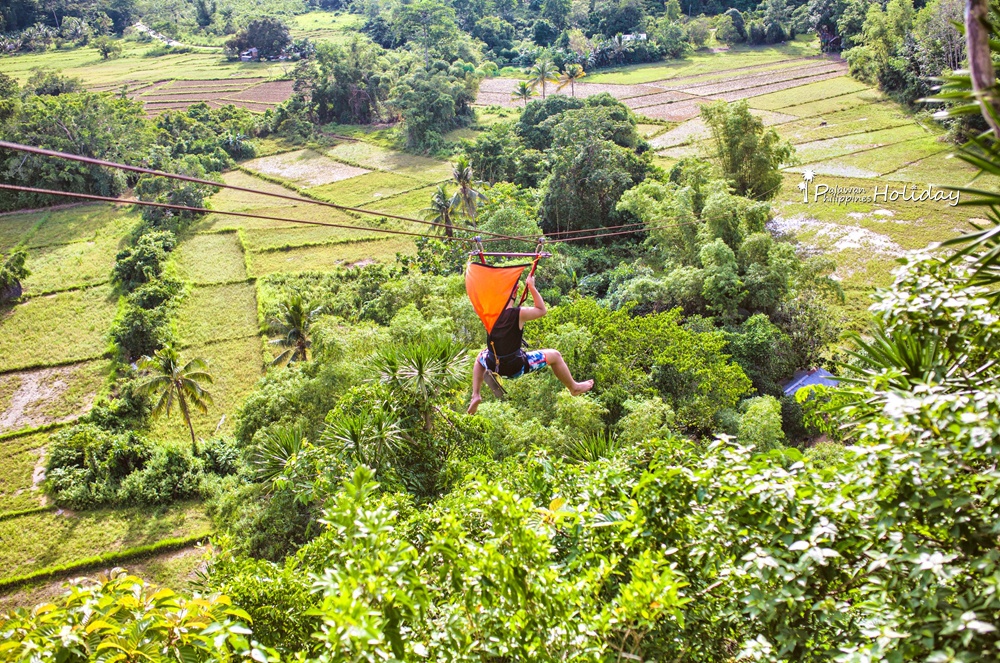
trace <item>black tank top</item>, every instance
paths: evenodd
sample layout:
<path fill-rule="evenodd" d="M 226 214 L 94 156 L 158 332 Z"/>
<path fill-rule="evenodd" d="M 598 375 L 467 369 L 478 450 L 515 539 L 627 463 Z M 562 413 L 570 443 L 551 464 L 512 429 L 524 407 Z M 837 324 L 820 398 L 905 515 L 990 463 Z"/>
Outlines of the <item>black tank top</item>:
<path fill-rule="evenodd" d="M 524 367 L 524 356 L 521 349 L 523 336 L 523 330 L 520 325 L 520 307 L 512 307 L 504 310 L 494 325 L 492 332 L 487 337 L 487 349 L 489 353 L 489 366 L 502 376 L 517 375 Z M 499 366 L 496 362 L 499 357 Z"/>

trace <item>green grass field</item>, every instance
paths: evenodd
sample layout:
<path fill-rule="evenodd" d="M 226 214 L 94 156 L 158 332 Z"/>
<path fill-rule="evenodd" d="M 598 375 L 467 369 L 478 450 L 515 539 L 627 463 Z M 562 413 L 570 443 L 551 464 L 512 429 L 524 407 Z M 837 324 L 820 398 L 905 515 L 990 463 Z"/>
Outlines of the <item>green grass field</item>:
<path fill-rule="evenodd" d="M 360 142 L 345 142 L 326 151 L 329 156 L 341 162 L 375 170 L 389 171 L 427 182 L 439 182 L 450 178 L 452 174 L 452 167 L 450 163 L 416 155 L 407 154 L 369 143 Z"/>
<path fill-rule="evenodd" d="M 759 47 L 745 46 L 718 53 L 699 51 L 675 61 L 626 66 L 612 69 L 603 69 L 598 73 L 587 77 L 585 82 L 598 83 L 633 84 L 644 83 L 687 76 L 698 76 L 736 68 L 771 64 L 797 58 L 819 55 L 818 41 L 811 37 L 804 36 L 779 46 Z"/>
<path fill-rule="evenodd" d="M 108 285 L 30 299 L 11 308 L 0 310 L 0 372 L 14 370 L 32 366 L 49 365 L 96 358 L 104 353 L 106 346 L 105 339 L 117 309 L 117 298 Z"/>
<path fill-rule="evenodd" d="M 248 252 L 274 251 L 304 246 L 325 244 L 345 240 L 372 239 L 380 235 L 369 231 L 355 230 L 346 230 L 326 227 L 288 224 L 286 228 L 258 229 L 249 229 L 243 232 L 244 241 Z M 364 225 L 365 221 L 350 220 L 357 225 Z"/>
<path fill-rule="evenodd" d="M 231 283 L 233 284 L 193 287 L 185 294 L 176 316 L 176 325 L 179 331 L 179 340 L 184 347 L 199 346 L 210 342 L 245 337 L 257 333 L 256 302 L 253 285 L 246 283 Z"/>
<path fill-rule="evenodd" d="M 364 241 L 348 241 L 340 243 L 306 247 L 284 251 L 277 251 L 249 254 L 250 275 L 255 278 L 279 272 L 320 271 L 328 271 L 347 266 L 370 262 L 393 262 L 397 253 L 410 254 L 415 253 L 415 247 L 411 237 L 388 236 Z"/>
<path fill-rule="evenodd" d="M 0 548 L 0 578 L 21 575 L 53 566 L 67 564 L 99 553 L 119 551 L 150 544 L 168 538 L 193 535 L 211 528 L 211 522 L 200 504 L 187 503 L 165 508 L 125 509 L 103 509 L 78 513 L 60 511 L 32 514 L 0 522 L 0 539 L 5 543 Z"/>
<path fill-rule="evenodd" d="M 247 280 L 243 252 L 237 232 L 214 233 L 198 234 L 185 238 L 174 252 L 173 261 L 179 277 L 187 281 L 200 285 L 225 283 Z"/>
<path fill-rule="evenodd" d="M 0 463 L 0 513 L 6 513 L 28 509 L 40 506 L 40 498 L 42 494 L 40 490 L 32 490 L 32 479 L 35 468 L 39 461 L 42 449 L 26 449 L 3 457 Z"/>
<path fill-rule="evenodd" d="M 314 187 L 308 190 L 309 194 L 319 199 L 347 206 L 359 206 L 426 186 L 426 182 L 415 178 L 388 172 L 373 172 L 368 174 L 322 186 Z"/>

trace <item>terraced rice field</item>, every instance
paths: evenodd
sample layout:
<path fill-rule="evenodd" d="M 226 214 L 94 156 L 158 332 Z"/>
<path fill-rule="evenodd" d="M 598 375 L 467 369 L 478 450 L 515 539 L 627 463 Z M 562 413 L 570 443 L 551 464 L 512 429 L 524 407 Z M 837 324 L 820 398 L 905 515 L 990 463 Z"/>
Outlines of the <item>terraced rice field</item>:
<path fill-rule="evenodd" d="M 258 112 L 262 112 L 272 109 L 292 96 L 293 92 L 293 82 L 288 80 L 269 81 L 263 78 L 236 78 L 213 80 L 166 80 L 145 84 L 132 90 L 128 96 L 144 103 L 146 110 L 151 114 L 156 114 L 165 110 L 180 109 L 202 102 L 217 108 L 230 104 Z"/>

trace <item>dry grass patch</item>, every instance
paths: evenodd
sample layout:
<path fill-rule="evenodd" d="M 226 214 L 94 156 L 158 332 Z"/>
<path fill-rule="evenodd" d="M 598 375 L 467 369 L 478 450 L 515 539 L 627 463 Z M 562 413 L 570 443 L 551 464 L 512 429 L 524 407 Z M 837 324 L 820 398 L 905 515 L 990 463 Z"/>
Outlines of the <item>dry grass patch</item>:
<path fill-rule="evenodd" d="M 289 227 L 262 229 L 249 229 L 244 231 L 244 241 L 248 252 L 271 251 L 310 245 L 323 244 L 345 240 L 371 239 L 377 236 L 375 232 L 364 230 L 348 230 L 315 226 L 295 226 L 289 225 Z M 364 225 L 367 221 L 362 221 L 357 225 Z"/>
<path fill-rule="evenodd" d="M 6 433 L 47 424 L 70 421 L 88 412 L 106 376 L 109 365 L 104 360 L 67 366 L 42 369 L 0 375 L 0 405 L 4 406 L 0 418 L 0 434 Z"/>
<path fill-rule="evenodd" d="M 305 188 L 323 185 L 366 174 L 369 170 L 340 163 L 311 150 L 304 149 L 260 158 L 245 162 L 243 166 L 253 171 L 281 179 Z"/>

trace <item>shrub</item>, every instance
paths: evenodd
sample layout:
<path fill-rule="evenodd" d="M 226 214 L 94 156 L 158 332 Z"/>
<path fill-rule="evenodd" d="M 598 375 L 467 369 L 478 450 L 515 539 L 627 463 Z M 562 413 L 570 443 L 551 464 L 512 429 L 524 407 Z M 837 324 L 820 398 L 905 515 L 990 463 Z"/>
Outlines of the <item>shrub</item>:
<path fill-rule="evenodd" d="M 0 300 L 0 304 L 20 298 L 23 291 L 21 281 L 31 273 L 25 266 L 26 254 L 23 250 L 16 250 L 5 258 L 0 254 Z"/>
<path fill-rule="evenodd" d="M 781 448 L 785 439 L 782 427 L 781 406 L 777 399 L 771 396 L 762 396 L 746 400 L 743 414 L 740 419 L 737 439 L 742 445 L 752 446 L 755 452 L 762 453 Z"/>
<path fill-rule="evenodd" d="M 731 37 L 735 38 L 734 42 L 726 42 L 731 43 L 742 42 L 747 40 L 747 31 L 743 16 L 737 8 L 731 7 L 724 12 L 723 16 L 730 19 L 734 33 Z"/>
<path fill-rule="evenodd" d="M 749 23 L 747 27 L 747 41 L 752 45 L 761 45 L 765 43 L 766 35 L 764 25 L 759 21 L 756 20 Z"/>
<path fill-rule="evenodd" d="M 118 502 L 122 504 L 142 505 L 163 504 L 197 495 L 204 463 L 199 459 L 192 458 L 186 451 L 161 446 L 147 461 L 142 468 L 127 475 L 120 483 L 120 487 L 116 497 Z"/>
<path fill-rule="evenodd" d="M 132 247 L 128 247 L 119 252 L 112 270 L 112 278 L 128 293 L 141 285 L 146 284 L 160 276 L 168 254 L 176 245 L 176 239 L 173 233 L 168 231 L 156 231 L 144 233 Z"/>
<path fill-rule="evenodd" d="M 785 41 L 787 37 L 786 33 L 781 24 L 775 21 L 768 24 L 765 31 L 765 43 L 769 44 L 773 44 Z"/>

